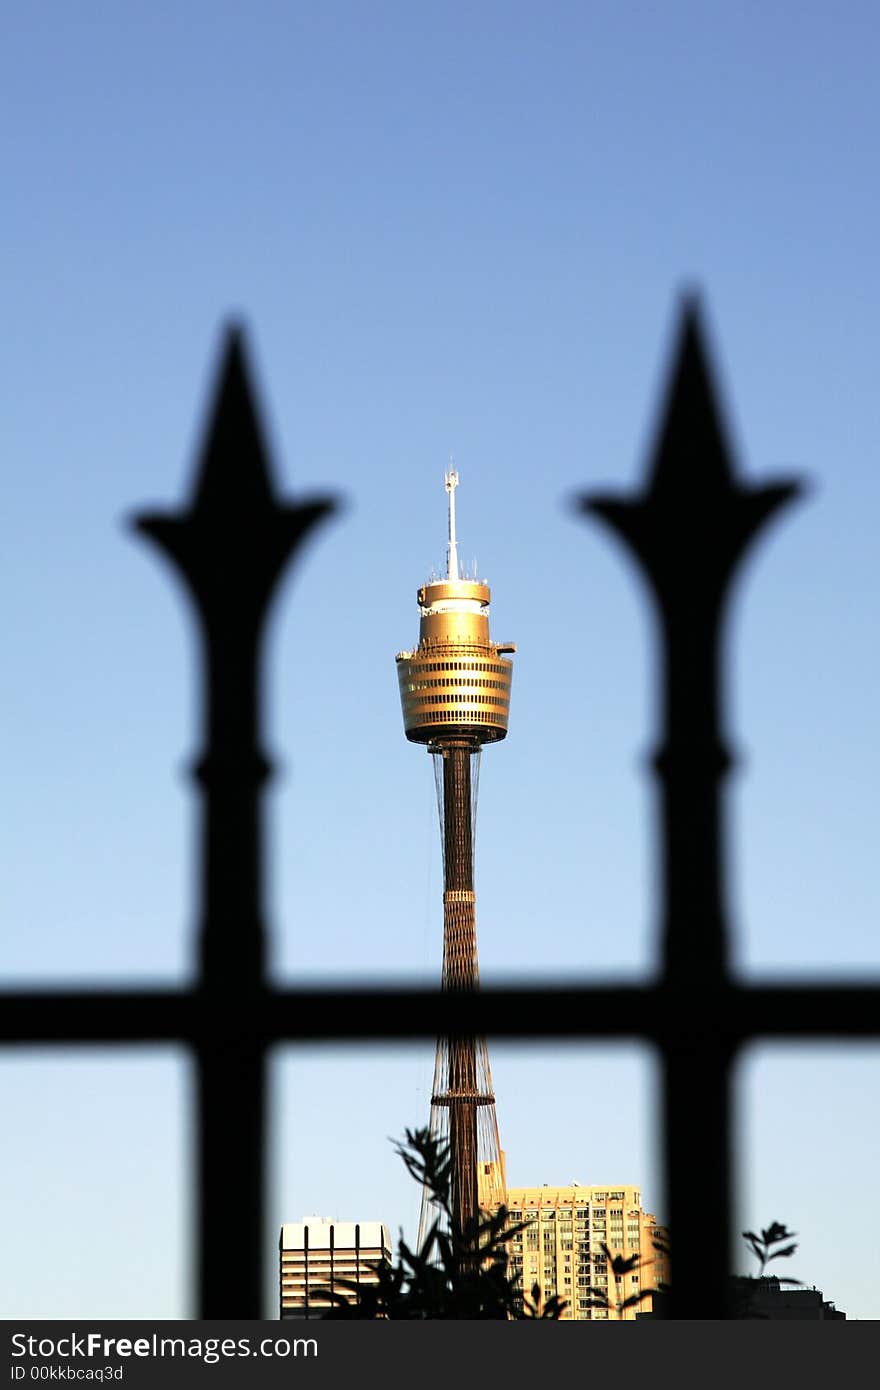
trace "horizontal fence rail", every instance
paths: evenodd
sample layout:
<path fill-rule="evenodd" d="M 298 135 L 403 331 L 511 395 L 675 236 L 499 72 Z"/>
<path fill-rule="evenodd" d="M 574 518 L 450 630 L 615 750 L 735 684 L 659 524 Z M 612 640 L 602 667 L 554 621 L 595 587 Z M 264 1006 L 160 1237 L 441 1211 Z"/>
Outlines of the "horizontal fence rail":
<path fill-rule="evenodd" d="M 667 986 L 612 985 L 556 986 L 549 982 L 537 988 L 481 986 L 480 993 L 460 996 L 407 986 L 387 988 L 268 989 L 261 994 L 252 1021 L 237 1020 L 238 1033 L 264 1048 L 288 1041 L 359 1040 L 380 1044 L 405 1039 L 434 1039 L 437 1033 L 484 1031 L 496 1038 L 640 1038 L 659 1045 L 683 1033 L 675 1018 L 687 1017 L 687 1033 L 708 1031 L 736 1047 L 757 1039 L 880 1038 L 880 987 L 862 984 L 810 985 L 733 985 L 696 1005 L 691 997 Z M 226 1037 L 229 1027 L 210 1000 L 187 991 L 100 991 L 0 992 L 0 1045 L 118 1044 L 194 1044 L 215 1030 Z M 524 1022 L 520 1012 L 528 1006 L 530 1017 Z"/>

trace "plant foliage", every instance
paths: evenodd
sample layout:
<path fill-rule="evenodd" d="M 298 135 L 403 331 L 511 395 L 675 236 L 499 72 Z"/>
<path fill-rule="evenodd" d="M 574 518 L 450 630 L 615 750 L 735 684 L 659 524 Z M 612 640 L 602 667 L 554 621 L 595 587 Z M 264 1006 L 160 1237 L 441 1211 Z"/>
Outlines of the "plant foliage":
<path fill-rule="evenodd" d="M 742 1237 L 760 1265 L 756 1276 L 745 1276 L 734 1282 L 734 1304 L 732 1316 L 738 1319 L 763 1319 L 769 1315 L 757 1311 L 756 1304 L 763 1282 L 772 1277 L 764 1272 L 768 1264 L 775 1259 L 791 1257 L 798 1247 L 793 1238 L 796 1233 L 790 1232 L 783 1223 L 773 1222 L 768 1228 L 762 1229 L 759 1235 L 751 1231 L 742 1231 Z M 778 1283 L 796 1286 L 801 1284 L 800 1280 L 772 1275 Z"/>
<path fill-rule="evenodd" d="M 658 1292 L 666 1292 L 668 1286 L 661 1282 L 654 1286 L 642 1288 L 626 1297 L 612 1301 L 607 1289 L 591 1285 L 586 1305 L 591 1308 L 602 1308 L 615 1313 L 618 1319 L 623 1319 L 626 1310 L 640 1305 L 644 1299 Z M 645 1260 L 639 1253 L 625 1258 L 622 1254 L 613 1255 L 608 1245 L 603 1242 L 601 1248 L 605 1265 L 615 1280 L 645 1269 L 652 1264 L 654 1260 Z M 660 1239 L 655 1239 L 653 1243 L 655 1250 L 660 1254 L 668 1254 L 668 1248 Z"/>
<path fill-rule="evenodd" d="M 483 1212 L 460 1227 L 454 1216 L 450 1198 L 452 1161 L 445 1144 L 430 1135 L 428 1129 L 406 1130 L 405 1142 L 394 1146 L 412 1177 L 428 1190 L 438 1214 L 420 1250 L 412 1250 L 400 1235 L 397 1261 L 392 1265 L 374 1264 L 377 1283 L 364 1285 L 349 1281 L 337 1281 L 344 1292 L 320 1290 L 335 1306 L 323 1316 L 334 1319 L 558 1319 L 566 1304 L 555 1295 L 545 1301 L 537 1282 L 528 1296 L 523 1294 L 518 1273 L 510 1271 L 508 1244 L 525 1226 L 509 1224 L 505 1206 L 492 1213 Z"/>

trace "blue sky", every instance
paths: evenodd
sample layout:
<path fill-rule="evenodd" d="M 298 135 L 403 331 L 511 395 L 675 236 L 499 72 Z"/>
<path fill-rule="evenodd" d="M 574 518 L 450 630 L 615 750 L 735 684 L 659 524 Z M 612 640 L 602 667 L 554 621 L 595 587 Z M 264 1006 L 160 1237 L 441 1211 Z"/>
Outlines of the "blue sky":
<path fill-rule="evenodd" d="M 10 10 L 0 51 L 2 235 L 3 693 L 2 970 L 7 980 L 184 981 L 192 963 L 194 795 L 185 772 L 197 750 L 197 683 L 189 619 L 166 573 L 125 528 L 132 511 L 184 499 L 225 321 L 245 320 L 280 484 L 291 495 L 338 492 L 346 508 L 314 537 L 279 597 L 268 642 L 267 743 L 282 768 L 267 805 L 274 970 L 281 979 L 439 978 L 441 917 L 439 846 L 429 759 L 402 736 L 393 654 L 417 639 L 416 587 L 444 558 L 443 468 L 456 457 L 461 551 L 493 585 L 493 635 L 518 641 L 509 739 L 484 755 L 477 846 L 478 927 L 483 978 L 647 976 L 656 962 L 653 806 L 645 761 L 654 741 L 654 636 L 638 582 L 604 534 L 573 516 L 573 492 L 633 487 L 642 472 L 681 290 L 701 289 L 739 463 L 752 479 L 796 473 L 813 489 L 772 531 L 740 583 L 730 626 L 727 716 L 740 764 L 729 793 L 731 908 L 742 975 L 873 977 L 878 969 L 876 533 L 880 508 L 878 361 L 877 8 L 867 4 L 466 4 L 92 3 Z M 0 1101 L 15 1123 L 2 1151 L 0 1308 L 9 1316 L 186 1316 L 188 1066 L 173 1052 L 119 1058 L 41 1053 L 0 1062 Z M 879 1317 L 877 1240 L 864 1221 L 880 1150 L 874 1100 L 879 1050 L 758 1048 L 742 1067 L 740 1227 L 785 1220 L 802 1242 L 790 1273 L 819 1286 L 852 1316 Z M 310 1212 L 383 1220 L 414 1235 L 418 1202 L 387 1140 L 427 1117 L 431 1048 L 279 1053 L 272 1227 Z M 637 1048 L 492 1049 L 500 1126 L 512 1183 L 635 1182 L 662 1217 L 652 1125 L 653 1060 Z M 274 1256 L 267 1250 L 267 1312 L 272 1313 Z"/>

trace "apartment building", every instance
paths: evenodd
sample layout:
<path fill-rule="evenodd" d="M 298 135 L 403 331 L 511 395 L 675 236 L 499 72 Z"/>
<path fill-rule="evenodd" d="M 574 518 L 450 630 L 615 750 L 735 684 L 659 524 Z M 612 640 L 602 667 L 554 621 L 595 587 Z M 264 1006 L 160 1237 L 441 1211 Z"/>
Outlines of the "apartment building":
<path fill-rule="evenodd" d="M 655 1248 L 655 1240 L 664 1241 L 665 1231 L 651 1214 L 641 1210 L 641 1191 L 635 1186 L 605 1187 L 572 1185 L 565 1187 L 510 1188 L 506 1197 L 511 1225 L 524 1223 L 524 1230 L 513 1238 L 509 1248 L 513 1272 L 519 1274 L 527 1295 L 537 1282 L 545 1299 L 555 1294 L 567 1303 L 562 1320 L 634 1320 L 638 1311 L 651 1312 L 652 1302 L 649 1290 L 669 1281 L 668 1256 Z M 615 1276 L 611 1262 L 602 1251 L 606 1244 L 612 1256 L 639 1257 L 630 1273 Z M 623 1308 L 624 1301 L 645 1294 L 638 1304 Z M 590 1306 L 603 1295 L 608 1301 L 609 1307 Z"/>

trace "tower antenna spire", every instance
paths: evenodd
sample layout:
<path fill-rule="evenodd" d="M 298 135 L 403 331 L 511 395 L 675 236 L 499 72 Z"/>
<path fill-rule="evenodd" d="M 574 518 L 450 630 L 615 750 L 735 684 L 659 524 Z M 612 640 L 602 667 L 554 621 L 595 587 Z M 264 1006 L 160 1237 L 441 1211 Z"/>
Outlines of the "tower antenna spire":
<path fill-rule="evenodd" d="M 448 520 L 449 532 L 447 552 L 447 579 L 455 581 L 459 580 L 458 554 L 456 532 L 455 499 L 455 490 L 459 483 L 458 473 L 452 466 L 453 461 L 450 456 L 450 471 L 445 474 L 445 486 L 449 499 L 449 516 Z"/>

